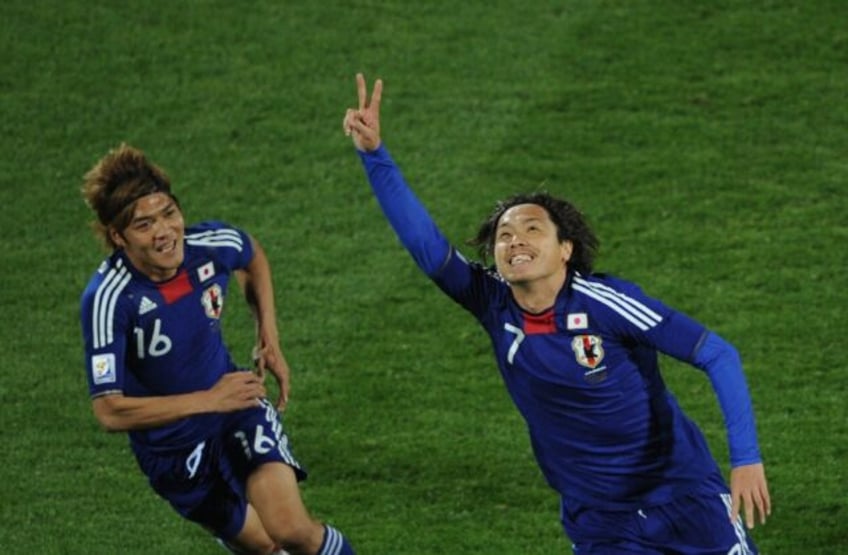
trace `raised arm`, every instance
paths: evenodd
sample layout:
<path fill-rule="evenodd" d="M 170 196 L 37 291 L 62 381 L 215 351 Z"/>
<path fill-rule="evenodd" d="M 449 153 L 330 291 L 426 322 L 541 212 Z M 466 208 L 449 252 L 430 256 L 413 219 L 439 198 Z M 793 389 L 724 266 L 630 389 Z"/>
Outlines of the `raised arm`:
<path fill-rule="evenodd" d="M 423 205 L 407 185 L 401 172 L 381 142 L 380 133 L 380 104 L 383 87 L 382 81 L 377 79 L 369 102 L 363 74 L 356 74 L 359 105 L 356 109 L 348 109 L 344 117 L 343 126 L 345 133 L 351 137 L 358 151 L 373 191 L 387 219 L 404 246 L 424 273 L 431 277 L 435 275 L 447 259 L 451 249 L 450 245 L 435 224 Z"/>

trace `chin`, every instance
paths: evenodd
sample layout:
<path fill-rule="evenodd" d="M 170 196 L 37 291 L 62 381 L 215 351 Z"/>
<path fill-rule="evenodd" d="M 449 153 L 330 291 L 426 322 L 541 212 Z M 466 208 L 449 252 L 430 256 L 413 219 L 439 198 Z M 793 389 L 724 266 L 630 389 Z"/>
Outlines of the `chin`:
<path fill-rule="evenodd" d="M 184 257 L 181 252 L 178 256 L 171 256 L 166 259 L 160 260 L 157 261 L 158 265 L 162 270 L 171 272 L 179 269 L 183 262 Z"/>
<path fill-rule="evenodd" d="M 531 279 L 525 276 L 517 275 L 514 273 L 501 276 L 511 285 L 521 285 L 529 282 Z"/>

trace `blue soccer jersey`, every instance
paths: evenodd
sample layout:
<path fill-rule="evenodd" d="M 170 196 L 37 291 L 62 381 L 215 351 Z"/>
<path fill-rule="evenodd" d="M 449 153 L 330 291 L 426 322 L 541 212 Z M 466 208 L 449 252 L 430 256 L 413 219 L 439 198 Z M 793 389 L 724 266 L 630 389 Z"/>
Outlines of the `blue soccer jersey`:
<path fill-rule="evenodd" d="M 89 390 L 92 398 L 117 392 L 133 397 L 173 395 L 208 389 L 235 366 L 223 342 L 220 321 L 230 275 L 233 270 L 246 268 L 253 256 L 252 245 L 247 233 L 218 222 L 206 222 L 186 229 L 184 261 L 176 276 L 164 282 L 154 282 L 134 268 L 120 249 L 116 251 L 102 263 L 83 292 L 81 303 L 81 316 Z M 217 414 L 202 414 L 150 429 L 130 431 L 130 439 L 138 445 L 155 450 L 192 446 L 217 431 L 222 416 Z"/>
<path fill-rule="evenodd" d="M 727 422 L 733 464 L 760 462 L 748 393 L 737 360 L 716 362 L 713 352 L 726 352 L 725 343 L 699 323 L 648 296 L 632 283 L 602 274 L 584 276 L 571 270 L 553 306 L 541 314 L 526 313 L 513 299 L 509 285 L 493 271 L 463 258 L 447 241 L 410 190 L 384 146 L 373 152 L 359 153 L 378 202 L 403 243 L 423 271 L 450 297 L 474 315 L 489 335 L 500 372 L 511 397 L 526 422 L 534 454 L 547 481 L 570 506 L 603 509 L 630 509 L 665 503 L 684 494 L 725 491 L 718 468 L 699 429 L 685 415 L 663 382 L 658 365 L 659 351 L 706 370 L 715 387 Z"/>
<path fill-rule="evenodd" d="M 564 496 L 594 507 L 627 508 L 665 502 L 700 485 L 706 476 L 718 470 L 700 431 L 687 419 L 662 381 L 657 361 L 657 350 L 690 361 L 707 330 L 694 321 L 643 295 L 634 285 L 618 279 L 595 275 L 587 277 L 571 272 L 553 307 L 540 314 L 528 314 L 515 303 L 507 284 L 477 264 L 469 263 L 453 250 L 446 264 L 433 278 L 441 288 L 476 317 L 490 335 L 500 373 L 515 404 L 526 421 L 535 456 L 548 483 Z"/>

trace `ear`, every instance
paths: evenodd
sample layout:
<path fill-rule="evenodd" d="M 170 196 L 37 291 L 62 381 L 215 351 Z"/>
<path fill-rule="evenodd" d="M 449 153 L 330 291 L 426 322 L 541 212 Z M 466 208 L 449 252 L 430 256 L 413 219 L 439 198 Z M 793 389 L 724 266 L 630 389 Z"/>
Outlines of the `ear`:
<path fill-rule="evenodd" d="M 114 228 L 110 226 L 108 230 L 109 236 L 113 243 L 120 248 L 126 248 L 126 242 L 121 233 Z"/>
<path fill-rule="evenodd" d="M 566 264 L 570 261 L 573 251 L 573 242 L 570 240 L 565 240 L 560 242 L 560 246 L 562 262 Z"/>

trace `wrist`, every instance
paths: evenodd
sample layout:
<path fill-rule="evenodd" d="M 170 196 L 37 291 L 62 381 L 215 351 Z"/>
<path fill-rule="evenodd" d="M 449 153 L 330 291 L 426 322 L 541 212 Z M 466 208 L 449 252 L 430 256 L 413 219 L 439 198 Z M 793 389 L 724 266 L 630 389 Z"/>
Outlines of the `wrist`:
<path fill-rule="evenodd" d="M 215 412 L 215 405 L 213 397 L 212 389 L 198 391 L 190 394 L 191 398 L 187 400 L 186 407 L 188 412 L 187 416 L 192 416 L 200 414 Z"/>

